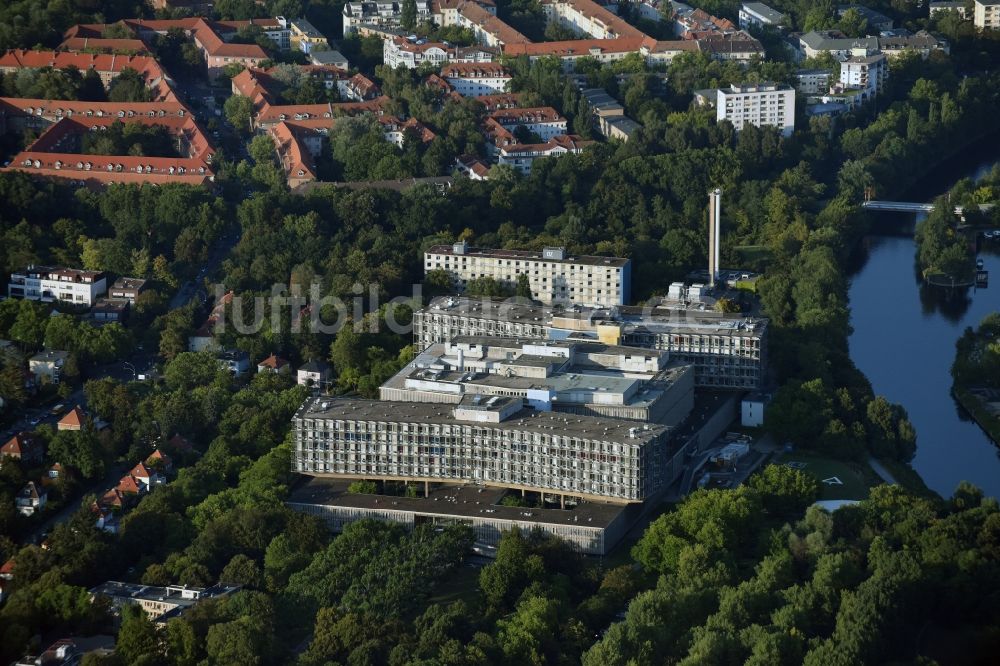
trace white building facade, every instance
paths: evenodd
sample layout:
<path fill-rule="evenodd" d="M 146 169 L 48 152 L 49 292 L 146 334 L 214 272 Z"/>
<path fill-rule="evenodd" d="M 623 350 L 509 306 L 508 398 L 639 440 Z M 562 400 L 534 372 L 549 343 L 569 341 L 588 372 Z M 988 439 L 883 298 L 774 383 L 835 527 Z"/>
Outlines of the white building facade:
<path fill-rule="evenodd" d="M 795 112 L 795 91 L 790 86 L 770 83 L 762 83 L 754 85 L 733 86 L 717 90 L 717 121 L 729 120 L 738 131 L 748 124 L 760 127 L 775 127 L 787 138 L 794 132 Z"/>
<path fill-rule="evenodd" d="M 25 269 L 11 274 L 6 295 L 11 297 L 50 302 L 58 300 L 89 307 L 101 296 L 107 292 L 106 276 L 102 272 L 55 267 L 37 266 L 30 266 Z"/>
<path fill-rule="evenodd" d="M 975 26 L 980 29 L 1000 29 L 1000 2 L 984 2 L 981 0 L 975 0 L 973 16 Z"/>
<path fill-rule="evenodd" d="M 527 275 L 533 298 L 547 305 L 558 304 L 575 304 L 599 307 L 609 307 L 626 304 L 630 297 L 631 263 L 625 258 L 590 256 L 571 256 L 561 247 L 546 248 L 541 252 L 472 248 L 462 241 L 453 245 L 440 245 L 429 248 L 424 255 L 425 273 L 435 270 L 443 270 L 451 275 L 456 292 L 464 291 L 470 280 L 487 277 L 514 286 L 521 275 Z"/>

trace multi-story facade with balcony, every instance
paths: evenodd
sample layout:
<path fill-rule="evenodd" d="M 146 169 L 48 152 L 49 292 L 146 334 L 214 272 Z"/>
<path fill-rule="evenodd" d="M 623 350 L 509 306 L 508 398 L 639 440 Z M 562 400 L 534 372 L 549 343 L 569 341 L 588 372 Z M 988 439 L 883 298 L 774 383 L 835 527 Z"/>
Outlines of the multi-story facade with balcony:
<path fill-rule="evenodd" d="M 624 258 L 593 256 L 571 256 L 561 247 L 547 248 L 541 252 L 479 248 L 470 247 L 465 241 L 450 245 L 440 245 L 429 248 L 424 255 L 425 272 L 442 269 L 452 277 L 455 289 L 460 292 L 464 291 L 470 280 L 487 277 L 514 286 L 521 275 L 527 276 L 532 292 L 532 297 L 545 304 L 573 304 L 603 306 L 614 306 L 626 303 L 630 296 L 631 265 L 629 260 Z"/>
<path fill-rule="evenodd" d="M 738 132 L 747 124 L 759 127 L 776 127 L 786 138 L 794 132 L 795 112 L 795 90 L 789 86 L 771 83 L 762 83 L 751 85 L 734 85 L 717 91 L 716 111 L 718 121 L 728 120 Z"/>
<path fill-rule="evenodd" d="M 107 292 L 106 276 L 103 272 L 64 268 L 29 265 L 26 269 L 12 273 L 8 284 L 7 293 L 8 297 L 21 298 L 45 302 L 62 301 L 89 307 L 101 296 Z"/>

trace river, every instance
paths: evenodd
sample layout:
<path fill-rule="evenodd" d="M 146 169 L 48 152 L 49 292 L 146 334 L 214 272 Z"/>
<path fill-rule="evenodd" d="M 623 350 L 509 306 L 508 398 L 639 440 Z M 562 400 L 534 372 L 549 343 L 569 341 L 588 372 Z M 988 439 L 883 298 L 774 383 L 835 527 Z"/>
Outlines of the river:
<path fill-rule="evenodd" d="M 954 359 L 955 343 L 967 327 L 975 327 L 988 312 L 1000 310 L 1000 241 L 986 241 L 979 254 L 990 272 L 991 286 L 986 289 L 967 289 L 949 297 L 945 290 L 924 286 L 915 263 L 914 228 L 918 218 L 909 214 L 873 213 L 873 233 L 866 237 L 849 287 L 852 333 L 849 340 L 851 358 L 872 384 L 875 393 L 905 407 L 917 431 L 917 449 L 912 465 L 931 489 L 948 498 L 961 480 L 966 480 L 982 488 L 987 495 L 1000 498 L 1000 450 L 952 398 L 950 368 Z M 923 201 L 946 190 L 961 177 L 981 178 L 998 160 L 996 146 L 971 169 L 951 172 L 935 186 L 926 185 L 906 200 Z"/>

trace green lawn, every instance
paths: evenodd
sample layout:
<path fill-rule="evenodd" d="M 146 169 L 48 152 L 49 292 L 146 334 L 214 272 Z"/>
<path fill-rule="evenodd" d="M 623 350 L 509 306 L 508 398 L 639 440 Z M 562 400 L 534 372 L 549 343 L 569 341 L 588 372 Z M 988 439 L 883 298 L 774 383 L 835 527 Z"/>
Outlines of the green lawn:
<path fill-rule="evenodd" d="M 819 482 L 821 490 L 820 500 L 834 500 L 841 499 L 862 500 L 867 498 L 869 488 L 876 483 L 874 474 L 866 465 L 850 462 L 846 462 L 824 457 L 810 452 L 781 453 L 775 462 L 776 464 L 803 463 L 802 471 L 811 475 Z"/>

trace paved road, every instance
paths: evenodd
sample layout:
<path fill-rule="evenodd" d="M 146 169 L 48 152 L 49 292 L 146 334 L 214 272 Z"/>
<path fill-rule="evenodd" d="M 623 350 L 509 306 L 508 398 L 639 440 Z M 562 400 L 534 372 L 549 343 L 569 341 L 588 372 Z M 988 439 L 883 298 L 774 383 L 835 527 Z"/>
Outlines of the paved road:
<path fill-rule="evenodd" d="M 884 482 L 891 485 L 895 485 L 898 483 L 891 473 L 876 459 L 873 457 L 869 457 L 868 463 L 878 476 L 881 477 Z"/>

